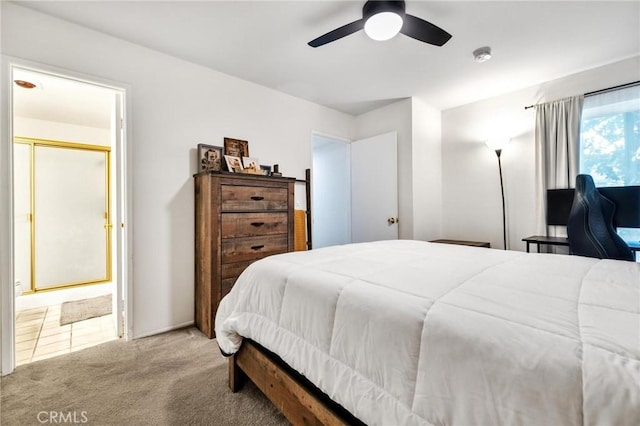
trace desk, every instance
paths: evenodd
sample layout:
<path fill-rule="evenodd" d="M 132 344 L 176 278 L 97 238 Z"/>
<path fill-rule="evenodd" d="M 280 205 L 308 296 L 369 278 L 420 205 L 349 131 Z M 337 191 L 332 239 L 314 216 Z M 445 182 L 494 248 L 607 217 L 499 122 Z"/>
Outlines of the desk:
<path fill-rule="evenodd" d="M 488 242 L 482 242 L 468 241 L 460 240 L 440 239 L 436 239 L 428 242 L 439 243 L 451 244 L 458 245 L 462 245 L 478 247 L 490 248 L 490 243 Z"/>
<path fill-rule="evenodd" d="M 565 246 L 569 246 L 568 238 L 562 237 L 558 237 L 536 236 L 530 236 L 521 240 L 526 242 L 526 251 L 530 253 L 530 244 L 533 243 L 537 245 L 537 251 L 540 252 L 540 245 Z"/>
<path fill-rule="evenodd" d="M 540 245 L 563 246 L 569 246 L 568 238 L 560 237 L 534 236 L 530 236 L 521 240 L 526 242 L 526 251 L 530 253 L 530 244 L 537 244 L 537 251 L 540 252 Z M 640 251 L 640 242 L 630 241 L 625 241 L 633 253 L 635 254 Z"/>

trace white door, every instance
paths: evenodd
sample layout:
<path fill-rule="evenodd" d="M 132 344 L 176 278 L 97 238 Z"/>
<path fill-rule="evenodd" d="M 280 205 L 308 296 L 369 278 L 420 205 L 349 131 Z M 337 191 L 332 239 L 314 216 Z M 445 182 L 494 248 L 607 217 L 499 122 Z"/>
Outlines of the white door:
<path fill-rule="evenodd" d="M 381 240 L 398 239 L 398 199 L 397 176 L 397 135 L 395 131 L 385 134 L 352 142 L 351 147 L 351 226 L 353 243 Z"/>

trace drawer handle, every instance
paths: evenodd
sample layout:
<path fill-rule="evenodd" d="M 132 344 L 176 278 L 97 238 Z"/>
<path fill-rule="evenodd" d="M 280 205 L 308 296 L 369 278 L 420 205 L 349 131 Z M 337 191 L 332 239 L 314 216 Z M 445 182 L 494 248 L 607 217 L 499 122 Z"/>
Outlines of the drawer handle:
<path fill-rule="evenodd" d="M 263 200 L 265 198 L 261 196 L 252 196 L 251 199 L 257 201 Z"/>
<path fill-rule="evenodd" d="M 264 222 L 252 222 L 251 225 L 255 227 L 259 227 L 264 225 Z"/>
<path fill-rule="evenodd" d="M 251 246 L 251 249 L 254 250 L 259 250 L 263 248 L 265 246 L 263 245 L 254 245 L 256 246 Z"/>

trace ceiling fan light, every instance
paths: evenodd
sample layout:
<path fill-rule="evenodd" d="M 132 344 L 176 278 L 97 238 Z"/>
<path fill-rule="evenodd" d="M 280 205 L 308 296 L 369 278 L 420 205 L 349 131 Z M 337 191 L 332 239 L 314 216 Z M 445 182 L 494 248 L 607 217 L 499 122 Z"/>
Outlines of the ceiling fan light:
<path fill-rule="evenodd" d="M 365 22 L 364 29 L 365 32 L 371 39 L 379 41 L 389 40 L 399 33 L 403 25 L 403 21 L 401 16 L 393 12 L 381 12 L 372 16 Z"/>

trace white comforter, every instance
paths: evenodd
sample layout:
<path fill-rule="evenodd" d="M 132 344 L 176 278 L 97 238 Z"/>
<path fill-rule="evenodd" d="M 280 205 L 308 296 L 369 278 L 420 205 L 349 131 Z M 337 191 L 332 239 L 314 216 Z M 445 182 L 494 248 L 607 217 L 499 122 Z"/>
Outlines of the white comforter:
<path fill-rule="evenodd" d="M 354 415 L 369 425 L 518 425 L 640 425 L 640 264 L 562 255 L 533 254 L 411 241 L 387 241 L 341 246 L 269 257 L 250 266 L 241 276 L 229 295 L 221 301 L 215 324 L 219 347 L 228 354 L 237 351 L 244 335 L 276 353 Z"/>

